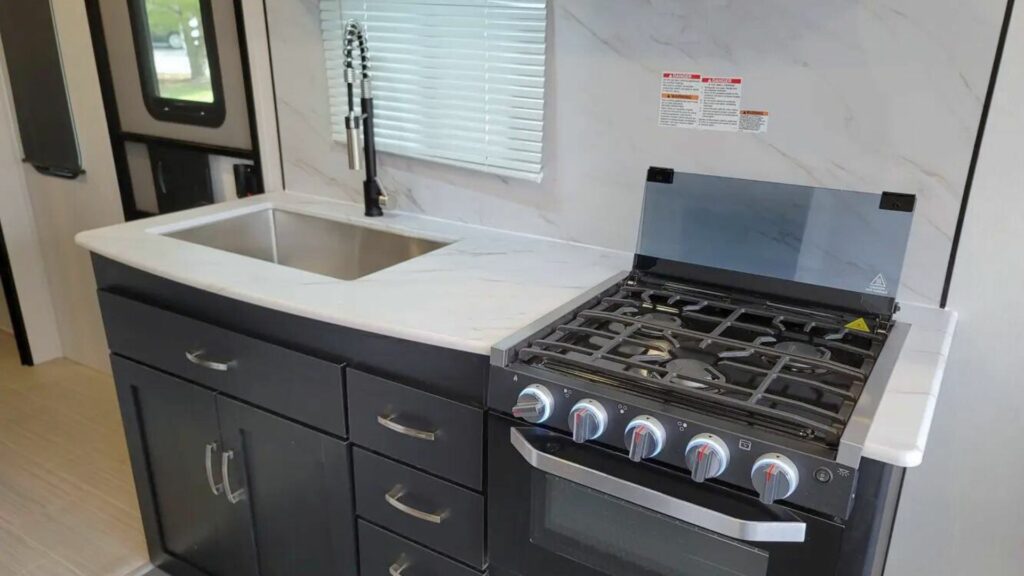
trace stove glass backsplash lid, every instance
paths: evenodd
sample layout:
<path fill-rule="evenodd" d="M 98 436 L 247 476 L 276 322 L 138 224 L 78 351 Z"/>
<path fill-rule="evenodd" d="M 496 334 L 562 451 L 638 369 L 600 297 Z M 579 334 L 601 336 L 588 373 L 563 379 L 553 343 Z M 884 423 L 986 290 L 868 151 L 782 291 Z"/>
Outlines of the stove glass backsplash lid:
<path fill-rule="evenodd" d="M 915 205 L 914 195 L 887 193 L 877 194 L 683 173 L 661 168 L 651 168 L 648 173 L 635 266 L 636 270 L 689 282 L 697 282 L 886 317 L 895 312 L 895 297 L 900 281 Z"/>

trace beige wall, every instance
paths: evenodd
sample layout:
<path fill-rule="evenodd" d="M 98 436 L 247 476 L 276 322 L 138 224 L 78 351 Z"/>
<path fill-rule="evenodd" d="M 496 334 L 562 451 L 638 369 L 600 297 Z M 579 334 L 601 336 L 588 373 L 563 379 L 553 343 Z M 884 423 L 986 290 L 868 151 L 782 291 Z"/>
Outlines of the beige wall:
<path fill-rule="evenodd" d="M 108 371 L 107 350 L 96 298 L 95 283 L 88 254 L 73 243 L 77 232 L 123 221 L 120 197 L 84 2 L 80 0 L 53 0 L 52 4 L 83 161 L 86 174 L 73 181 L 43 176 L 29 167 L 19 166 L 24 172 L 24 191 L 13 187 L 2 192 L 12 197 L 27 196 L 41 254 L 31 263 L 38 268 L 41 260 L 52 297 L 52 309 L 64 356 L 81 363 Z M 12 118 L 6 116 L 0 119 L 0 130 L 17 135 Z M 16 245 L 11 249 L 23 252 L 31 249 L 30 245 Z M 10 98 L 5 76 L 2 88 L 9 103 Z M 19 288 L 19 295 L 34 294 L 31 290 Z M 14 274 L 17 282 L 23 281 L 17 268 Z"/>

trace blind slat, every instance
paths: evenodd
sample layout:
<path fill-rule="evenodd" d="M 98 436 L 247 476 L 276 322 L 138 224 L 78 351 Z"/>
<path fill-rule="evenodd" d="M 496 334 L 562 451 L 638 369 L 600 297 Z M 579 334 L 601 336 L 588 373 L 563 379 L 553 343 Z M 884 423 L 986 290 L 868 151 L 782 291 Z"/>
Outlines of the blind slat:
<path fill-rule="evenodd" d="M 354 17 L 367 28 L 374 93 L 377 149 L 385 151 L 539 182 L 542 174 L 542 160 L 547 4 L 545 0 L 321 0 L 320 5 L 322 39 L 326 62 L 333 139 L 345 142 L 344 118 L 348 111 L 344 75 L 344 22 Z"/>

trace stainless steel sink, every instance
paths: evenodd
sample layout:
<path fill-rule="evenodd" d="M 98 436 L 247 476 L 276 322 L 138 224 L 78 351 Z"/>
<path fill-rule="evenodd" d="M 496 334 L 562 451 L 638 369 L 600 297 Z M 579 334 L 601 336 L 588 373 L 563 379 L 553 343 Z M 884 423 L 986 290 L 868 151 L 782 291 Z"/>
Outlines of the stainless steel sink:
<path fill-rule="evenodd" d="M 230 218 L 167 234 L 169 237 L 343 280 L 353 280 L 417 257 L 447 245 L 441 242 L 391 233 L 331 220 L 269 208 L 261 211 Z"/>

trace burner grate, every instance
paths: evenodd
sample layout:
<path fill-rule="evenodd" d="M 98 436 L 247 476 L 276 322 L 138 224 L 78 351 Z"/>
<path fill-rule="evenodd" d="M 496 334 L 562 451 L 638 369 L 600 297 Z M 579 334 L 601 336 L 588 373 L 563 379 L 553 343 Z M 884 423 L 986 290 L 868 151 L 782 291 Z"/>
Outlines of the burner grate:
<path fill-rule="evenodd" d="M 839 315 L 763 302 L 742 302 L 718 293 L 677 285 L 642 286 L 626 282 L 615 292 L 518 352 L 522 361 L 578 377 L 615 386 L 679 405 L 702 408 L 740 421 L 833 446 L 837 445 L 885 339 L 883 334 L 863 333 L 843 328 L 849 320 Z"/>

